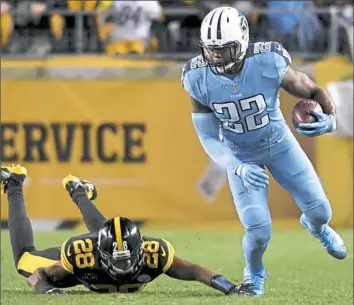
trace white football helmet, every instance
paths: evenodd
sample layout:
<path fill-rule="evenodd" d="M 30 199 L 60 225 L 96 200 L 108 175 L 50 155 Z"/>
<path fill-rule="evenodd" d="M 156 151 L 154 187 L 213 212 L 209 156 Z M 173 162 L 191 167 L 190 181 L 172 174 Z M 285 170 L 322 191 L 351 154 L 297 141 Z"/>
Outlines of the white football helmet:
<path fill-rule="evenodd" d="M 200 33 L 200 45 L 204 59 L 216 73 L 227 73 L 235 69 L 234 68 L 241 64 L 246 54 L 249 42 L 249 29 L 246 17 L 237 9 L 230 7 L 220 7 L 213 10 L 207 14 L 202 23 Z"/>

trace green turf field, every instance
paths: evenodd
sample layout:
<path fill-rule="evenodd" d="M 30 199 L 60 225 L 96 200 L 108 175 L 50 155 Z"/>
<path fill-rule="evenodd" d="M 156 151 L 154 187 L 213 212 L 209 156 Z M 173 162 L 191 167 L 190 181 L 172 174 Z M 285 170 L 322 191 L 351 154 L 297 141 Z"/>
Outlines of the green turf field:
<path fill-rule="evenodd" d="M 81 288 L 67 290 L 68 296 L 37 296 L 32 293 L 22 277 L 16 273 L 13 264 L 9 240 L 7 231 L 2 232 L 1 272 L 2 290 L 2 304 L 31 305 L 63 304 L 68 305 L 107 305 L 124 304 L 128 305 L 143 304 L 149 305 L 156 304 L 166 305 L 173 304 L 189 305 L 200 304 L 226 305 L 231 304 L 258 304 L 267 305 L 271 304 L 288 305 L 316 304 L 353 305 L 353 230 L 340 231 L 348 246 L 349 255 L 345 261 L 338 261 L 332 258 L 321 248 L 320 244 L 303 230 L 294 231 L 274 232 L 265 260 L 271 277 L 267 281 L 266 297 L 261 298 L 227 297 L 201 284 L 178 281 L 163 276 L 147 286 L 142 292 L 134 295 L 103 295 L 95 294 Z M 242 233 L 235 231 L 192 230 L 181 231 L 175 230 L 157 231 L 145 230 L 144 234 L 159 237 L 163 237 L 171 241 L 176 249 L 176 255 L 209 267 L 235 281 L 240 280 L 243 266 L 242 254 L 240 244 Z M 51 233 L 36 233 L 36 240 L 37 248 L 49 247 L 58 245 L 73 233 L 69 231 Z"/>

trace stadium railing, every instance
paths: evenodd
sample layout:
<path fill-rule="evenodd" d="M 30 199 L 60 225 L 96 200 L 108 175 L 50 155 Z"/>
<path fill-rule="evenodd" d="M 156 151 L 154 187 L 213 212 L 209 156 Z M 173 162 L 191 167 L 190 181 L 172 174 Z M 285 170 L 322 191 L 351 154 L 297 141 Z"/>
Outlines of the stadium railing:
<path fill-rule="evenodd" d="M 87 12 L 70 12 L 66 10 L 52 10 L 46 13 L 48 17 L 56 14 L 74 20 L 72 28 L 65 27 L 63 38 L 59 40 L 55 40 L 50 33 L 49 29 L 38 28 L 24 29 L 19 30 L 15 29 L 7 47 L 1 49 L 3 58 L 24 57 L 22 58 L 47 56 L 53 54 L 78 55 L 104 53 L 104 47 L 96 32 L 95 11 Z M 306 14 L 312 12 L 324 20 L 326 24 L 321 32 L 316 34 L 315 39 L 308 41 L 306 48 L 302 45 L 298 35 L 294 34 L 286 34 L 282 35 L 271 29 L 268 18 L 269 14 L 279 13 L 275 11 L 270 12 L 266 9 L 256 9 L 251 13 L 258 16 L 256 22 L 250 20 L 251 41 L 263 41 L 276 40 L 282 43 L 291 53 L 293 57 L 311 59 L 318 59 L 330 55 L 337 55 L 343 42 L 339 40 L 338 32 L 340 27 L 339 16 L 341 12 L 341 8 L 334 6 L 323 8 L 315 8 L 311 10 L 306 10 Z M 166 25 L 153 32 L 160 42 L 158 52 L 136 57 L 142 58 L 151 57 L 159 59 L 184 60 L 193 56 L 198 53 L 198 44 L 199 28 L 189 29 L 184 27 L 179 30 L 180 36 L 177 40 Z M 165 16 L 179 17 L 193 15 L 203 19 L 203 13 L 196 8 L 190 7 L 184 9 L 180 8 L 166 8 L 164 12 Z M 43 47 L 36 51 L 28 51 L 33 39 L 41 39 L 47 40 L 48 48 Z"/>

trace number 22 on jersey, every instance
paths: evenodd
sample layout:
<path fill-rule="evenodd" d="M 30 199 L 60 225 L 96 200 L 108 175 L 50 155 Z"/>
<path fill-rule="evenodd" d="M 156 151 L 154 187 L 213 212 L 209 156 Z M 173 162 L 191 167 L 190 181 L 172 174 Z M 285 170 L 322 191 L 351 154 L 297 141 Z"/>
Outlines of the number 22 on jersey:
<path fill-rule="evenodd" d="M 235 133 L 240 134 L 259 129 L 265 126 L 270 122 L 268 113 L 266 113 L 266 109 L 267 105 L 264 96 L 261 94 L 259 94 L 254 96 L 242 99 L 236 102 L 212 103 L 214 110 L 218 117 L 222 122 L 222 127 Z M 244 122 L 241 121 L 241 115 L 247 111 L 252 111 L 244 117 Z"/>

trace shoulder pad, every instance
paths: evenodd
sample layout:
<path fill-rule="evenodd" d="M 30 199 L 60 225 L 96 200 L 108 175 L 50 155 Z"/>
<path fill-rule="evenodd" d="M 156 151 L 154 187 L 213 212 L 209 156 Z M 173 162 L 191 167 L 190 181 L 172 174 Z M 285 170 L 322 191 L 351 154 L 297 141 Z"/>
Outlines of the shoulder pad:
<path fill-rule="evenodd" d="M 61 259 L 61 263 L 65 270 L 71 273 L 73 273 L 74 266 L 73 265 L 71 257 L 72 257 L 73 247 L 72 243 L 73 243 L 72 239 L 68 239 L 62 244 L 61 249 L 61 256 L 60 254 Z"/>
<path fill-rule="evenodd" d="M 264 53 L 268 53 L 271 52 L 272 48 L 272 42 L 256 42 L 249 44 L 249 46 L 246 55 L 246 57 L 252 57 L 252 56 Z"/>
<path fill-rule="evenodd" d="M 287 64 L 285 65 L 290 65 L 292 61 L 291 58 L 291 57 L 287 50 L 283 47 L 281 43 L 274 41 L 273 40 L 271 46 L 272 50 L 271 51 L 281 56 L 285 62 Z"/>
<path fill-rule="evenodd" d="M 183 68 L 182 79 L 186 73 L 191 70 L 205 67 L 208 65 L 206 61 L 204 61 L 203 57 L 200 55 L 190 59 L 184 66 Z"/>
<path fill-rule="evenodd" d="M 202 55 L 200 55 L 195 57 L 190 60 L 189 61 L 190 65 L 190 69 L 196 69 L 206 67 L 208 65 L 207 63 L 204 59 Z"/>
<path fill-rule="evenodd" d="M 246 57 L 251 57 L 260 54 L 271 53 L 275 53 L 283 57 L 287 64 L 291 64 L 291 58 L 289 54 L 286 50 L 282 45 L 281 43 L 274 41 L 269 41 L 267 42 L 260 42 L 252 43 L 250 44 L 246 54 Z"/>
<path fill-rule="evenodd" d="M 154 269 L 158 269 L 161 273 L 165 273 L 171 265 L 173 261 L 175 251 L 171 243 L 166 240 L 157 238 L 145 237 L 144 235 L 143 240 L 143 246 L 142 246 L 144 254 L 144 261 L 148 267 Z"/>
<path fill-rule="evenodd" d="M 95 264 L 95 260 L 93 250 L 94 252 L 94 241 L 90 238 L 89 234 L 84 234 L 86 235 L 82 235 L 75 237 L 71 238 L 64 242 L 61 248 L 61 262 L 65 270 L 69 272 L 73 273 L 76 268 L 82 269 L 84 268 L 93 267 Z M 76 259 L 79 255 L 80 259 Z"/>

